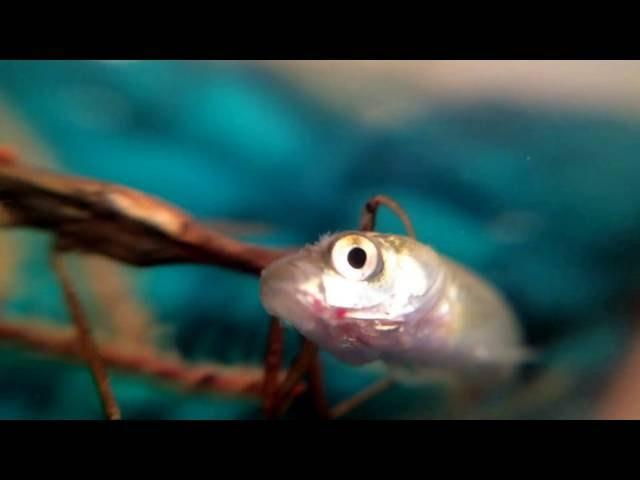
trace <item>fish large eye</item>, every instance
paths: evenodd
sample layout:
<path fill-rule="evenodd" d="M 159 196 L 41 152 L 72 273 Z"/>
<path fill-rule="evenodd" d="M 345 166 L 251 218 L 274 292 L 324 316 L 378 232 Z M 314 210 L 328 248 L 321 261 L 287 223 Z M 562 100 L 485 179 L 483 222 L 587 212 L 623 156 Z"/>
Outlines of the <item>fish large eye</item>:
<path fill-rule="evenodd" d="M 351 234 L 338 239 L 334 244 L 331 251 L 331 257 L 334 268 L 340 274 L 346 278 L 359 281 L 364 280 L 370 277 L 378 271 L 381 265 L 381 257 L 375 244 L 367 238 L 361 235 Z"/>

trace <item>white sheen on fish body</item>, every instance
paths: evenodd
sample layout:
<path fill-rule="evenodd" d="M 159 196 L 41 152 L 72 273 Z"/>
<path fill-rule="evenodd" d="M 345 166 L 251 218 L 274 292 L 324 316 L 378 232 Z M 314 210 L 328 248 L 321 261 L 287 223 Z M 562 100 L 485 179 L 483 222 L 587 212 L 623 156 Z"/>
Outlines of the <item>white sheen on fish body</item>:
<path fill-rule="evenodd" d="M 383 363 L 399 378 L 413 380 L 428 379 L 440 374 L 484 383 L 508 379 L 519 364 L 528 358 L 528 349 L 524 346 L 517 318 L 503 296 L 489 283 L 474 273 L 423 244 L 405 236 L 351 231 L 323 237 L 319 241 L 273 263 L 262 272 L 260 289 L 261 301 L 268 312 L 296 328 L 301 334 L 346 363 L 357 365 Z"/>

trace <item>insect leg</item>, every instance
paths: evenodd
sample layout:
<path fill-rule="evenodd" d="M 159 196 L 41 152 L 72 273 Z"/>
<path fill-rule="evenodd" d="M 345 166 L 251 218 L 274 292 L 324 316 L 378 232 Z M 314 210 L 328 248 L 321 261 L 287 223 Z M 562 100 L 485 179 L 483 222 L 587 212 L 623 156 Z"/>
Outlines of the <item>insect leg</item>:
<path fill-rule="evenodd" d="M 345 415 L 370 399 L 376 396 L 389 388 L 394 384 L 394 380 L 389 375 L 376 382 L 332 408 L 330 412 L 330 418 L 335 419 Z"/>
<path fill-rule="evenodd" d="M 66 303 L 78 334 L 80 347 L 89 364 L 99 393 L 103 408 L 108 419 L 117 420 L 121 418 L 121 414 L 111 387 L 104 363 L 98 351 L 96 343 L 92 337 L 90 328 L 77 295 L 70 281 L 62 259 L 62 253 L 55 245 L 52 249 L 50 259 L 53 270 L 61 285 Z"/>
<path fill-rule="evenodd" d="M 308 376 L 309 384 L 315 409 L 320 418 L 328 419 L 330 415 L 328 403 L 327 402 L 323 384 L 323 380 L 322 369 L 319 356 L 317 353 L 313 358 L 308 371 Z"/>
<path fill-rule="evenodd" d="M 304 337 L 302 347 L 293 362 L 283 382 L 278 391 L 278 397 L 280 402 L 279 415 L 283 415 L 292 403 L 293 399 L 292 391 L 295 385 L 302 379 L 312 363 L 313 358 L 317 353 L 317 346 Z"/>
<path fill-rule="evenodd" d="M 415 238 L 415 230 L 406 212 L 401 208 L 399 204 L 389 197 L 382 195 L 376 195 L 366 203 L 362 215 L 360 225 L 360 229 L 364 231 L 370 231 L 374 230 L 377 211 L 380 205 L 384 205 L 391 209 L 401 220 L 405 227 L 408 236 Z"/>
<path fill-rule="evenodd" d="M 272 418 L 276 415 L 278 407 L 278 377 L 281 366 L 284 346 L 284 334 L 282 324 L 278 318 L 272 316 L 267 339 L 267 345 L 265 359 L 265 367 L 263 387 L 263 412 L 267 418 Z"/>

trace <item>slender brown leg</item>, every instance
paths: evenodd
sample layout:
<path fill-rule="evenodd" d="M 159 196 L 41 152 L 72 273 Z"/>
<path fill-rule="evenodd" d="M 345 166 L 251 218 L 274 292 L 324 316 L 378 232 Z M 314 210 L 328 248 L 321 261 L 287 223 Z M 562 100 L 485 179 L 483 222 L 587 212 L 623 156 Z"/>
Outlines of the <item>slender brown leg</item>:
<path fill-rule="evenodd" d="M 302 347 L 292 364 L 282 385 L 279 390 L 278 395 L 280 406 L 278 414 L 283 415 L 289 408 L 294 398 L 293 393 L 293 389 L 309 370 L 314 363 L 318 358 L 318 348 L 316 344 L 305 338 L 302 339 Z M 316 395 L 317 391 L 312 391 L 312 395 Z"/>
<path fill-rule="evenodd" d="M 54 247 L 51 253 L 51 263 L 54 271 L 62 287 L 63 293 L 78 335 L 80 346 L 92 372 L 100 397 L 106 417 L 111 420 L 118 420 L 122 417 L 111 387 L 105 366 L 92 337 L 88 323 L 77 295 L 71 284 L 62 259 L 62 253 Z"/>
<path fill-rule="evenodd" d="M 278 378 L 279 373 L 282 363 L 284 345 L 284 334 L 282 325 L 279 319 L 272 317 L 271 319 L 267 341 L 267 346 L 265 358 L 265 371 L 263 389 L 263 412 L 267 418 L 273 418 L 277 415 L 279 401 Z"/>
<path fill-rule="evenodd" d="M 329 407 L 324 390 L 322 369 L 318 353 L 314 355 L 310 366 L 308 370 L 308 374 L 309 386 L 316 413 L 322 419 L 329 419 L 330 417 Z"/>
<path fill-rule="evenodd" d="M 385 377 L 357 393 L 351 397 L 332 408 L 330 412 L 330 418 L 335 419 L 343 416 L 377 395 L 390 388 L 393 384 L 393 379 L 389 377 Z"/>
<path fill-rule="evenodd" d="M 399 204 L 390 198 L 383 195 L 377 195 L 369 200 L 365 205 L 361 219 L 360 229 L 364 231 L 370 231 L 374 230 L 377 211 L 380 205 L 384 205 L 386 206 L 396 213 L 403 223 L 409 237 L 415 238 L 415 230 L 406 212 L 401 208 Z"/>

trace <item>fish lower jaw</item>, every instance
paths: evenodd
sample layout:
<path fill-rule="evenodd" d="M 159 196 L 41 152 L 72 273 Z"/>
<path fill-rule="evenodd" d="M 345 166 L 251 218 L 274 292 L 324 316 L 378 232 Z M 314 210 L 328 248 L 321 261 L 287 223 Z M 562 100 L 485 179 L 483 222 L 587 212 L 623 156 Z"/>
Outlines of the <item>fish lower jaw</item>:
<path fill-rule="evenodd" d="M 318 296 L 304 292 L 297 295 L 298 300 L 308 311 L 312 315 L 322 322 L 331 323 L 346 318 L 349 309 L 343 308 L 328 306 L 324 300 Z"/>
<path fill-rule="evenodd" d="M 321 297 L 306 293 L 298 295 L 298 300 L 305 305 L 309 312 L 325 323 L 334 326 L 352 322 L 356 323 L 366 322 L 372 324 L 378 331 L 389 331 L 396 330 L 402 326 L 405 321 L 405 315 L 393 315 L 374 309 L 352 309 L 344 307 L 334 306 L 328 305 Z"/>

